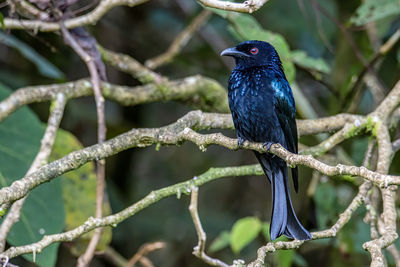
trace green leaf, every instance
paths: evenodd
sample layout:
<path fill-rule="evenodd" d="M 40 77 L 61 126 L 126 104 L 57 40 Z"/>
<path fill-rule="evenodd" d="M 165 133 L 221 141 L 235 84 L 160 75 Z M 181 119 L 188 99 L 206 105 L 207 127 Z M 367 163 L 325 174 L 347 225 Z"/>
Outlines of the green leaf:
<path fill-rule="evenodd" d="M 29 46 L 15 37 L 10 34 L 5 34 L 0 31 L 0 41 L 6 45 L 16 49 L 27 59 L 34 63 L 38 69 L 38 70 L 43 76 L 54 79 L 63 79 L 64 75 L 59 69 L 46 59 L 39 54 Z"/>
<path fill-rule="evenodd" d="M 40 141 L 44 132 L 41 122 L 29 108 L 23 107 L 5 119 L 0 125 L 0 167 L 1 173 L 0 178 L 2 186 L 9 185 L 14 181 L 23 177 L 30 166 L 40 147 Z M 7 238 L 7 242 L 14 246 L 18 246 L 28 244 L 39 241 L 45 235 L 57 233 L 61 232 L 64 226 L 64 212 L 61 192 L 61 183 L 60 179 L 54 179 L 53 181 L 39 186 L 30 193 L 23 206 L 19 222 L 14 225 Z M 36 255 L 36 263 L 40 266 L 49 267 L 55 265 L 57 254 L 58 244 L 53 244 Z M 4 99 L 11 91 L 0 85 L 0 99 Z M 33 256 L 28 254 L 23 256 L 28 260 L 33 261 Z"/>
<path fill-rule="evenodd" d="M 400 4 L 398 0 L 368 0 L 363 2 L 357 9 L 354 15 L 351 17 L 350 22 L 358 26 L 364 25 L 370 22 L 376 21 L 391 16 L 395 16 L 400 14 Z"/>
<path fill-rule="evenodd" d="M 3 30 L 5 30 L 4 16 L 3 15 L 1 11 L 0 14 L 0 23 Z"/>
<path fill-rule="evenodd" d="M 317 217 L 318 225 L 321 229 L 327 227 L 329 222 L 335 215 L 337 213 L 336 194 L 334 186 L 329 183 L 320 183 L 317 187 L 316 191 L 314 195 L 314 200 L 316 204 L 317 210 Z"/>
<path fill-rule="evenodd" d="M 231 233 L 231 247 L 234 253 L 238 253 L 247 245 L 256 238 L 259 233 L 261 229 L 262 224 L 258 218 L 252 217 L 247 217 L 240 219 L 233 225 Z"/>
<path fill-rule="evenodd" d="M 324 73 L 330 73 L 331 70 L 327 63 L 326 63 L 324 59 L 320 58 L 313 58 L 309 56 L 303 51 L 297 50 L 295 50 L 291 52 L 291 58 L 294 63 L 298 65 L 307 69 L 313 70 Z"/>
<path fill-rule="evenodd" d="M 271 241 L 270 234 L 270 223 L 268 222 L 264 222 L 263 224 L 262 222 L 261 233 L 262 233 L 264 237 L 267 242 Z"/>
<path fill-rule="evenodd" d="M 82 224 L 91 216 L 95 216 L 96 196 L 96 179 L 94 163 L 90 162 L 75 170 L 62 175 L 62 193 L 66 216 L 66 230 L 70 230 Z M 53 151 L 50 159 L 55 160 L 64 156 L 73 151 L 79 150 L 83 148 L 82 144 L 77 139 L 75 136 L 65 130 L 59 129 L 57 135 Z M 84 235 L 77 240 L 74 241 L 70 247 L 73 254 L 77 256 L 83 253 L 94 231 Z M 111 229 L 110 227 L 103 229 L 102 236 L 97 249 L 102 251 L 111 241 Z M 105 216 L 111 214 L 111 209 L 109 204 L 106 200 L 103 205 L 103 215 Z"/>
<path fill-rule="evenodd" d="M 229 246 L 230 242 L 230 233 L 227 231 L 222 231 L 211 244 L 209 248 L 209 251 L 212 252 L 216 252 L 225 248 Z"/>
<path fill-rule="evenodd" d="M 297 266 L 302 267 L 306 267 L 308 266 L 307 262 L 300 254 L 296 253 L 295 253 L 293 259 L 293 263 Z"/>
<path fill-rule="evenodd" d="M 291 56 L 290 49 L 288 44 L 282 35 L 263 29 L 261 26 L 253 16 L 247 14 L 243 14 L 235 13 L 219 10 L 218 11 L 212 10 L 217 14 L 227 19 L 230 23 L 229 31 L 240 41 L 252 40 L 256 40 L 265 41 L 270 43 L 274 46 L 282 60 L 282 64 L 285 71 L 285 74 L 289 82 L 294 81 L 295 77 L 295 68 L 293 63 L 291 60 Z"/>
<path fill-rule="evenodd" d="M 274 258 L 276 263 L 278 267 L 290 267 L 292 264 L 294 258 L 294 254 L 295 254 L 294 250 L 279 250 L 274 253 Z"/>

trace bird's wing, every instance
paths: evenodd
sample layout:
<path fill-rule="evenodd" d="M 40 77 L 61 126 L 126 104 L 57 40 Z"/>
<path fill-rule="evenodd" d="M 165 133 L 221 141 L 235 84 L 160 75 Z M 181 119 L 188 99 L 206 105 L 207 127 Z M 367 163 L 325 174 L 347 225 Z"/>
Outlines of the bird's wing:
<path fill-rule="evenodd" d="M 274 93 L 274 104 L 276 115 L 283 130 L 286 142 L 287 148 L 290 152 L 297 154 L 298 150 L 298 141 L 297 128 L 295 118 L 296 111 L 295 104 L 292 92 L 289 83 L 285 80 L 281 79 L 281 80 L 272 82 L 271 85 L 273 89 Z M 296 193 L 298 190 L 298 171 L 297 167 L 292 168 L 292 177 Z"/>

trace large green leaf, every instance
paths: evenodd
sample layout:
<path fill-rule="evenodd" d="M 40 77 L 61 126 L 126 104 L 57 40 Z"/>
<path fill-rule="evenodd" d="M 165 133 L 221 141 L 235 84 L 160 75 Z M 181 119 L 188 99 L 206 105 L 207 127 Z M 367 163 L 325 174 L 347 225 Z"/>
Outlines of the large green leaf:
<path fill-rule="evenodd" d="M 35 115 L 26 107 L 20 109 L 5 119 L 0 125 L 0 172 L 1 186 L 9 185 L 14 181 L 24 176 L 40 147 L 40 141 L 44 131 L 41 123 Z M 27 244 L 39 241 L 45 235 L 58 233 L 64 228 L 64 212 L 61 192 L 61 184 L 59 178 L 42 185 L 32 191 L 29 195 L 23 207 L 19 221 L 14 226 L 7 237 L 7 241 L 14 246 Z M 54 244 L 36 255 L 36 263 L 40 266 L 54 266 L 56 261 L 58 244 Z M 0 99 L 4 99 L 11 91 L 0 85 Z M 33 260 L 32 255 L 23 255 L 29 260 Z"/>
<path fill-rule="evenodd" d="M 295 251 L 293 250 L 279 250 L 274 253 L 274 258 L 277 265 L 275 266 L 282 267 L 288 267 L 292 266 L 293 258 L 294 260 Z"/>
<path fill-rule="evenodd" d="M 40 55 L 36 51 L 26 44 L 10 34 L 5 34 L 2 32 L 0 32 L 0 42 L 17 50 L 27 59 L 31 61 L 31 62 L 35 64 L 38 70 L 43 76 L 54 79 L 60 79 L 64 78 L 64 74 L 55 66 L 45 58 Z"/>
<path fill-rule="evenodd" d="M 91 162 L 84 165 L 78 169 L 67 173 L 62 176 L 62 184 L 64 204 L 66 216 L 66 230 L 70 230 L 80 225 L 88 219 L 88 217 L 95 215 L 96 195 L 96 178 L 94 164 L 95 163 Z M 60 158 L 73 151 L 78 150 L 83 148 L 82 144 L 78 141 L 74 135 L 66 131 L 59 129 L 57 135 L 51 158 L 53 160 Z M 70 247 L 73 254 L 77 256 L 83 253 L 91 237 L 93 232 L 84 235 L 79 239 L 73 242 Z M 102 250 L 111 242 L 111 228 L 105 228 L 103 231 L 102 237 L 97 249 Z M 112 212 L 108 201 L 104 201 L 103 210 L 104 215 L 108 215 Z"/>
<path fill-rule="evenodd" d="M 238 253 L 246 246 L 255 239 L 260 232 L 262 224 L 258 218 L 254 217 L 246 217 L 241 219 L 240 219 L 233 225 L 231 233 L 231 247 L 234 253 Z"/>
<path fill-rule="evenodd" d="M 400 14 L 400 4 L 399 0 L 368 0 L 363 2 L 358 8 L 355 13 L 350 20 L 354 24 L 359 26 L 391 16 L 395 16 Z"/>
<path fill-rule="evenodd" d="M 291 57 L 292 61 L 298 65 L 307 69 L 313 70 L 324 73 L 329 73 L 331 70 L 329 66 L 324 59 L 320 58 L 313 58 L 307 55 L 304 51 L 299 50 L 295 50 L 291 52 Z"/>

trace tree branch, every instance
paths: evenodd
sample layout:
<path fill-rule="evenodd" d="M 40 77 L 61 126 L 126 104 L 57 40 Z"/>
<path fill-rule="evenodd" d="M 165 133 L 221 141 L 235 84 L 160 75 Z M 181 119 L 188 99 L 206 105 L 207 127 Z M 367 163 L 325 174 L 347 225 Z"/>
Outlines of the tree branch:
<path fill-rule="evenodd" d="M 131 87 L 111 84 L 104 82 L 101 83 L 102 94 L 106 98 L 125 106 L 131 106 L 148 103 L 174 100 L 182 102 L 205 111 L 229 112 L 226 91 L 217 81 L 197 75 L 159 84 L 149 84 L 142 86 Z M 4 100 L 0 102 L 0 121 L 22 106 L 33 103 L 47 101 L 55 99 L 57 94 L 61 93 L 65 94 L 67 98 L 75 98 L 92 95 L 93 93 L 91 83 L 85 79 L 61 84 L 46 85 L 25 87 L 17 90 Z"/>
<path fill-rule="evenodd" d="M 44 166 L 37 171 L 15 182 L 8 187 L 0 188 L 0 204 L 5 205 L 9 204 L 25 196 L 30 190 L 43 183 L 55 178 L 64 173 L 80 167 L 87 162 L 108 157 L 116 154 L 124 150 L 134 147 L 146 147 L 154 144 L 167 145 L 180 144 L 186 141 L 190 141 L 198 145 L 201 150 L 205 150 L 208 145 L 216 144 L 234 150 L 238 150 L 237 140 L 223 136 L 222 134 L 211 134 L 203 135 L 196 132 L 194 130 L 217 128 L 226 125 L 226 117 L 217 116 L 211 113 L 190 112 L 176 122 L 164 127 L 149 129 L 134 129 L 107 141 L 102 144 L 98 144 L 73 152 L 62 158 Z M 379 187 L 384 188 L 390 185 L 395 185 L 400 184 L 400 176 L 395 176 L 387 175 L 371 171 L 364 167 L 349 166 L 340 164 L 333 166 L 328 165 L 315 159 L 310 155 L 297 155 L 289 152 L 277 143 L 271 146 L 270 152 L 281 158 L 291 165 L 303 165 L 315 169 L 322 173 L 330 176 L 335 175 L 347 175 L 360 176 L 375 183 Z M 265 149 L 262 144 L 245 142 L 242 148 L 255 150 L 264 153 Z"/>
<path fill-rule="evenodd" d="M 256 11 L 261 8 L 264 4 L 268 2 L 268 0 L 249 0 L 245 1 L 242 3 L 236 3 L 228 1 L 214 0 L 197 0 L 199 3 L 207 7 L 215 8 L 224 10 L 231 11 L 246 13 L 252 13 Z"/>
<path fill-rule="evenodd" d="M 229 267 L 229 265 L 217 259 L 212 258 L 205 253 L 206 238 L 206 234 L 201 224 L 200 218 L 198 212 L 198 187 L 191 187 L 191 199 L 189 209 L 196 231 L 198 238 L 198 244 L 193 250 L 193 254 L 209 265 L 214 266 Z"/>
<path fill-rule="evenodd" d="M 118 6 L 122 6 L 126 5 L 132 7 L 146 2 L 149 0 L 101 0 L 96 8 L 90 12 L 84 15 L 74 18 L 69 19 L 64 22 L 66 28 L 69 29 L 78 27 L 86 25 L 93 25 L 105 15 L 108 11 L 114 7 Z M 6 29 L 33 30 L 36 32 L 49 32 L 61 30 L 60 24 L 56 22 L 46 22 L 41 20 L 37 20 L 15 19 L 5 18 L 3 26 Z"/>
<path fill-rule="evenodd" d="M 371 182 L 366 181 L 359 187 L 359 191 L 353 199 L 350 204 L 343 213 L 339 215 L 338 221 L 330 228 L 326 230 L 317 232 L 312 232 L 311 234 L 313 240 L 318 239 L 327 238 L 336 236 L 337 232 L 349 221 L 351 217 L 354 213 L 362 204 L 368 192 L 371 187 Z M 274 242 L 270 242 L 266 245 L 258 249 L 257 254 L 257 259 L 246 266 L 250 267 L 261 267 L 265 266 L 265 260 L 267 253 L 272 252 L 283 249 L 297 249 L 306 241 L 294 240 L 283 242 L 284 241 Z"/>
<path fill-rule="evenodd" d="M 145 63 L 146 67 L 151 69 L 155 69 L 171 61 L 180 51 L 188 42 L 196 31 L 205 24 L 212 14 L 212 11 L 204 9 L 200 14 L 196 16 L 194 20 L 181 32 L 179 34 L 174 40 L 167 50 L 167 51 L 163 53 L 152 59 L 147 60 Z"/>
<path fill-rule="evenodd" d="M 106 128 L 104 98 L 103 98 L 100 86 L 100 76 L 94 58 L 88 53 L 91 51 L 86 51 L 70 32 L 66 29 L 63 20 L 61 23 L 61 32 L 67 44 L 69 44 L 85 63 L 89 71 L 94 94 L 95 98 L 97 115 L 97 134 L 98 144 L 102 144 L 106 138 Z M 96 218 L 101 218 L 103 205 L 105 185 L 105 160 L 96 160 L 96 174 L 97 178 L 96 195 L 96 205 L 95 214 Z M 102 228 L 97 228 L 94 233 L 84 254 L 78 258 L 78 267 L 83 267 L 88 266 L 94 255 L 97 245 L 100 240 L 102 232 Z"/>
<path fill-rule="evenodd" d="M 63 94 L 59 93 L 55 101 L 51 106 L 50 114 L 45 132 L 43 136 L 41 141 L 41 145 L 40 149 L 26 175 L 28 175 L 34 172 L 42 166 L 46 164 L 51 153 L 52 149 L 56 136 L 57 131 L 60 123 L 63 116 L 64 109 L 66 104 L 66 98 Z M 11 207 L 3 221 L 0 227 L 0 252 L 4 251 L 7 236 L 13 225 L 18 221 L 20 217 L 20 213 L 24 203 L 27 196 L 15 202 Z"/>
<path fill-rule="evenodd" d="M 7 257 L 12 258 L 23 254 L 32 253 L 39 253 L 46 247 L 53 243 L 58 242 L 72 241 L 84 234 L 93 230 L 99 227 L 111 226 L 115 227 L 119 223 L 132 216 L 151 205 L 169 196 L 175 195 L 179 196 L 182 194 L 190 194 L 193 187 L 198 187 L 214 180 L 231 176 L 238 177 L 238 176 L 255 175 L 263 175 L 260 165 L 245 165 L 247 166 L 218 168 L 211 168 L 206 172 L 187 181 L 153 191 L 145 197 L 139 201 L 119 212 L 115 214 L 101 218 L 95 218 L 91 217 L 84 223 L 78 227 L 66 232 L 58 234 L 44 236 L 40 241 L 32 244 L 16 247 L 12 247 L 0 254 L 0 257 Z"/>

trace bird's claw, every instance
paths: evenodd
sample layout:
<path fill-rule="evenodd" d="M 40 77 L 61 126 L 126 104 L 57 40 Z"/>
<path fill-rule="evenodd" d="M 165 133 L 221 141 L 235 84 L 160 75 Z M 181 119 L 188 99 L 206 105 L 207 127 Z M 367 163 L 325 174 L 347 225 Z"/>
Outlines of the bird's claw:
<path fill-rule="evenodd" d="M 241 148 L 242 148 L 243 145 L 245 141 L 245 139 L 241 137 L 238 137 L 238 147 Z"/>
<path fill-rule="evenodd" d="M 272 142 L 267 142 L 263 143 L 263 147 L 266 149 L 266 152 L 270 152 L 269 151 L 271 147 L 274 143 Z M 272 158 L 276 157 L 274 156 L 276 155 L 272 154 Z"/>
<path fill-rule="evenodd" d="M 266 142 L 264 143 L 263 144 L 263 148 L 267 149 L 266 150 L 266 152 L 270 152 L 269 151 L 271 147 L 274 143 L 272 142 Z"/>

